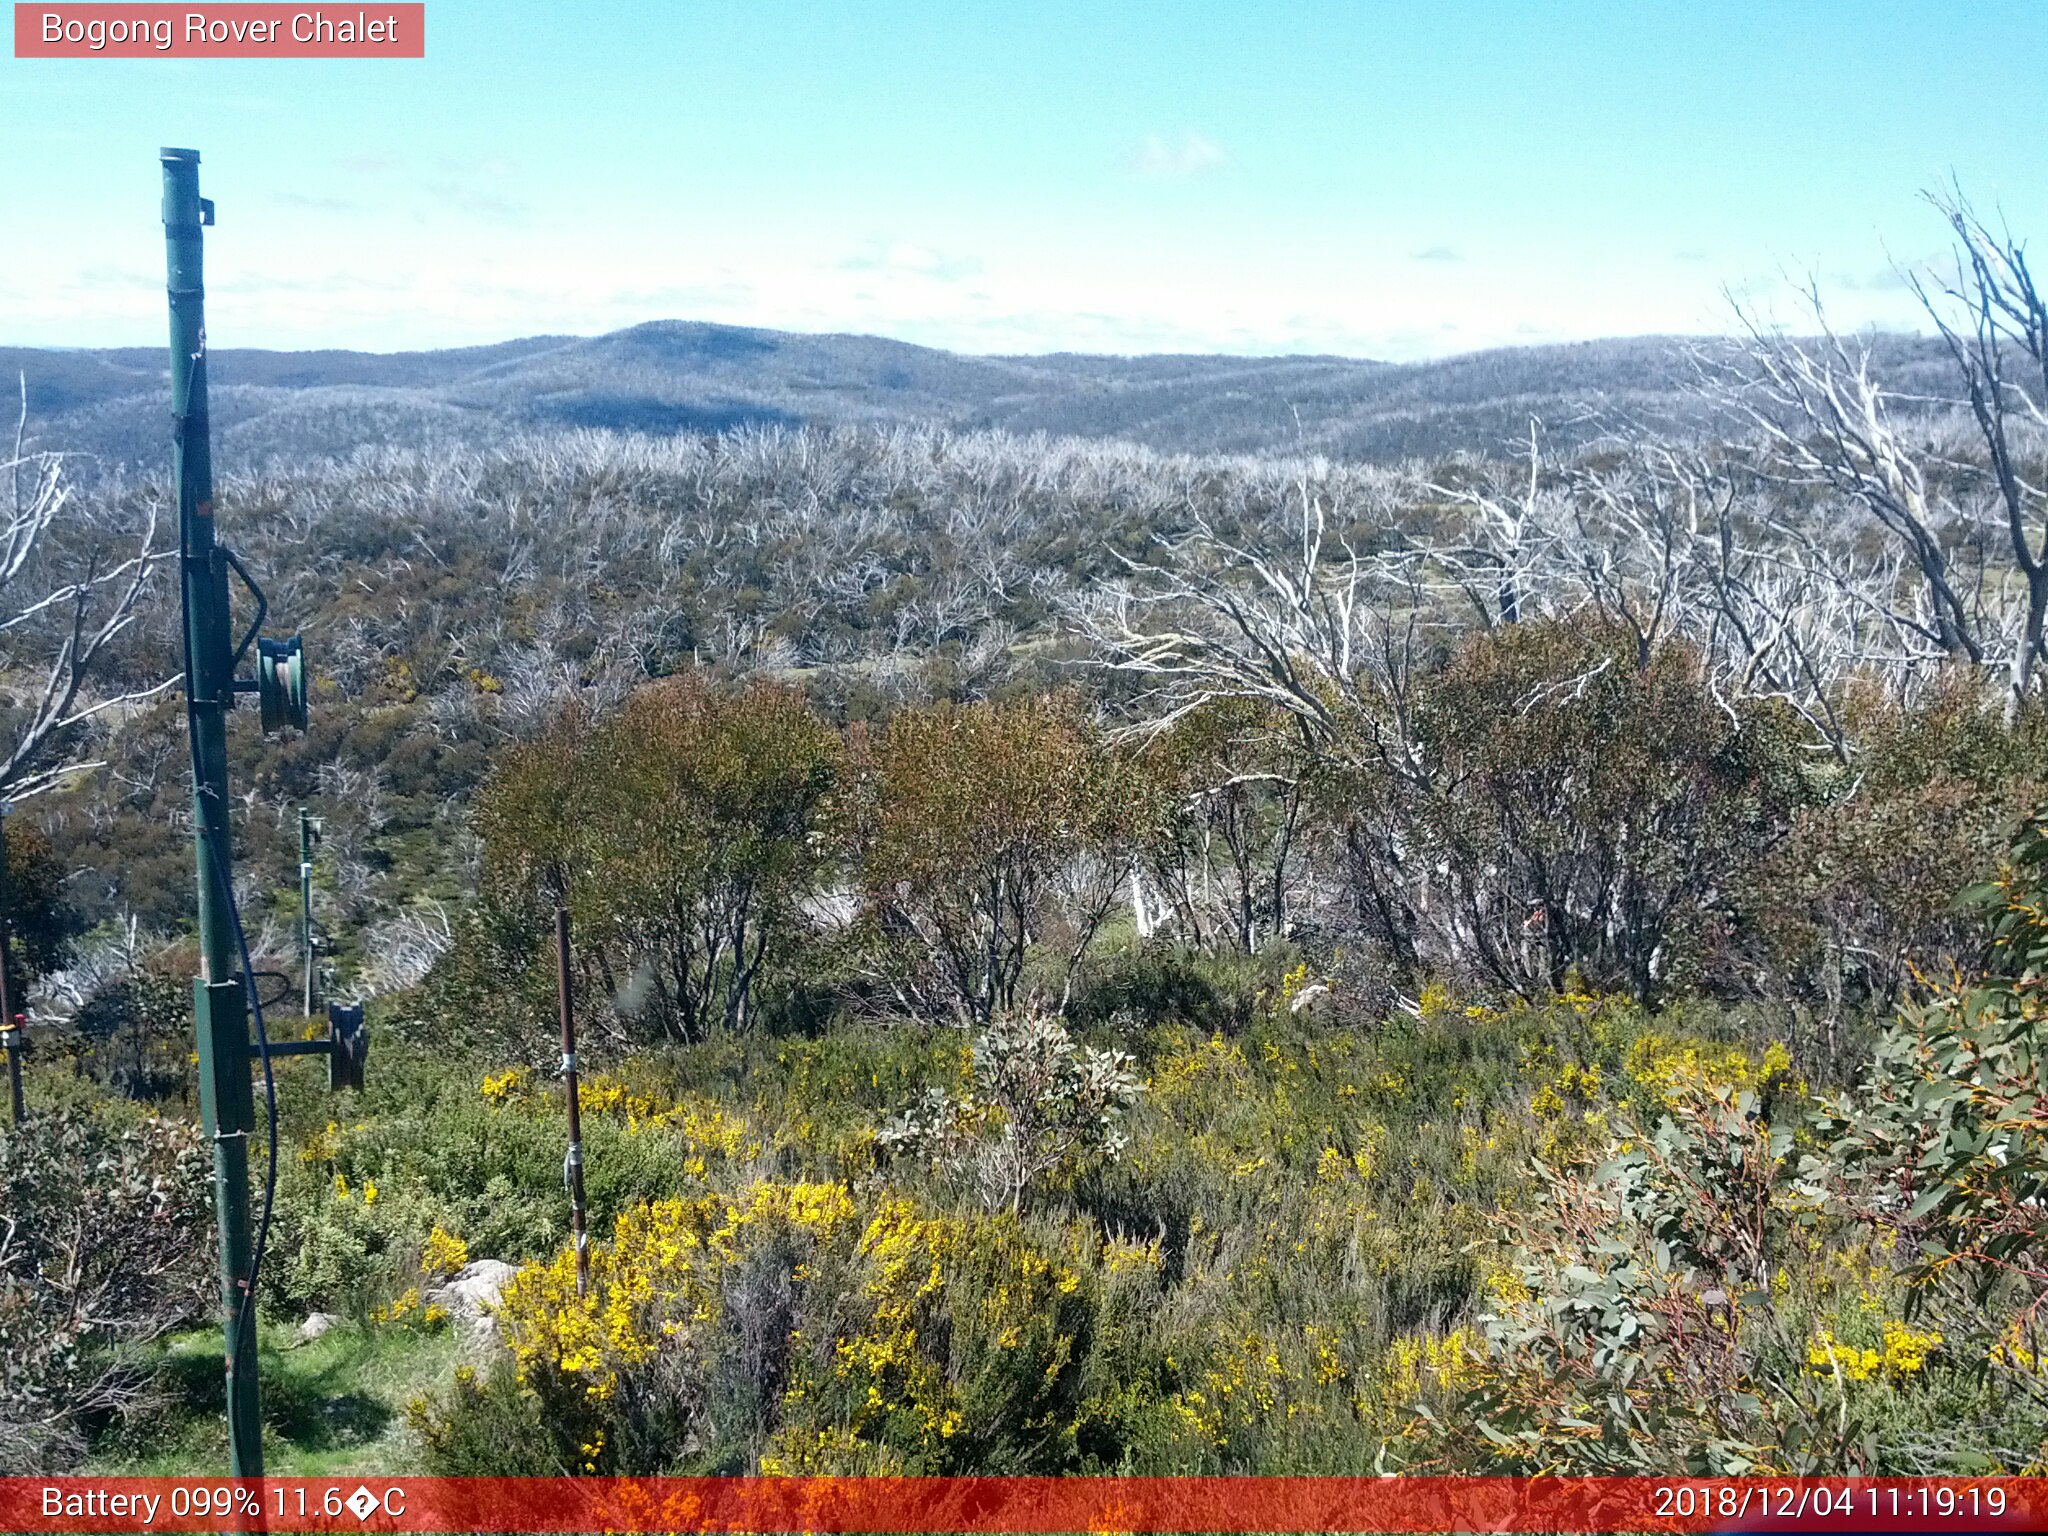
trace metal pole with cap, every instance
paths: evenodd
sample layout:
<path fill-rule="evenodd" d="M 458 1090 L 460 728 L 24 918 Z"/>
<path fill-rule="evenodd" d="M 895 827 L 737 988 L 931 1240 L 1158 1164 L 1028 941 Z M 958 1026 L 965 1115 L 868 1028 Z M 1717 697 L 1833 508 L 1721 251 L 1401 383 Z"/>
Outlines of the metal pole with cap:
<path fill-rule="evenodd" d="M 177 484 L 187 697 L 193 764 L 193 820 L 198 901 L 199 974 L 193 991 L 202 1123 L 212 1148 L 232 1474 L 252 1477 L 262 1472 L 255 1313 L 246 1292 L 252 1241 L 249 1193 L 249 1141 L 254 1125 L 247 1009 L 230 914 L 226 716 L 233 703 L 233 656 L 229 625 L 228 565 L 215 538 L 206 369 L 202 229 L 213 222 L 213 204 L 198 195 L 198 151 L 166 148 L 161 153 L 168 282 L 174 477 Z"/>
<path fill-rule="evenodd" d="M 173 472 L 177 490 L 185 688 L 192 765 L 199 960 L 194 1009 L 203 1129 L 212 1142 L 232 1474 L 257 1477 L 262 1471 L 254 1290 L 261 1229 L 268 1219 L 252 1224 L 249 1173 L 254 1115 L 248 958 L 234 904 L 226 720 L 239 693 L 257 693 L 263 730 L 306 729 L 307 680 L 299 637 L 262 638 L 269 602 L 240 558 L 216 533 L 209 429 L 202 231 L 214 222 L 214 204 L 199 195 L 198 151 L 167 148 L 160 151 L 169 302 Z M 254 604 L 254 617 L 238 640 L 231 629 L 229 574 L 236 576 Z M 294 1053 L 290 1045 L 331 1054 L 332 1042 L 268 1042 L 259 1027 L 257 1040 L 267 1084 L 274 1058 Z M 255 676 L 241 679 L 237 672 L 253 652 Z"/>

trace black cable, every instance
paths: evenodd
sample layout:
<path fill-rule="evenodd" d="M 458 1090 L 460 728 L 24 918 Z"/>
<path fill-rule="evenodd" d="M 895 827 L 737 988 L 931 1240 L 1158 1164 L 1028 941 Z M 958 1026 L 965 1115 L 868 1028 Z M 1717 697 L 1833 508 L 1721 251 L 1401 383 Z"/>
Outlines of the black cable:
<path fill-rule="evenodd" d="M 274 1074 L 261 1000 L 257 992 L 251 957 L 225 859 L 215 837 L 206 838 L 224 894 L 239 953 L 244 987 L 247 996 L 265 1082 L 267 1119 L 267 1153 L 264 1197 L 237 1315 L 237 1334 L 252 1311 L 272 1218 L 277 1171 L 278 1108 Z"/>
<path fill-rule="evenodd" d="M 262 1005 L 273 1008 L 281 1005 L 292 993 L 298 985 L 298 979 L 286 973 L 272 970 L 263 970 L 255 973 L 255 979 L 281 983 L 283 989 Z"/>
<path fill-rule="evenodd" d="M 268 1152 L 263 1205 L 247 1271 L 242 1278 L 235 1323 L 237 1347 L 244 1327 L 249 1325 L 272 1218 L 276 1180 L 278 1117 L 274 1072 L 254 970 L 229 871 L 229 860 L 220 844 L 227 830 L 223 819 L 215 836 L 212 830 L 214 822 L 201 811 L 199 834 L 211 857 L 237 943 L 244 986 L 251 1012 L 266 1084 Z M 189 747 L 195 780 L 195 795 L 207 794 L 207 788 L 198 781 L 200 759 L 198 705 L 194 692 L 191 617 L 188 606 L 181 605 L 181 634 Z M 180 492 L 179 548 L 181 593 L 187 592 L 188 533 L 182 488 Z M 190 358 L 187 386 L 188 395 L 203 352 Z M 179 450 L 184 452 L 181 421 Z"/>

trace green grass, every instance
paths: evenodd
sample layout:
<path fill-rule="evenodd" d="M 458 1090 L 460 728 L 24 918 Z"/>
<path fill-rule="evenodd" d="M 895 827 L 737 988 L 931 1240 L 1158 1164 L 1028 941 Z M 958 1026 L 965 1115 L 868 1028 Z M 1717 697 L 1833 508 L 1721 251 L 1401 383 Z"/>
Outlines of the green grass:
<path fill-rule="evenodd" d="M 265 1427 L 265 1466 L 270 1474 L 306 1476 L 405 1472 L 414 1468 L 404 1410 L 413 1397 L 447 1388 L 456 1368 L 457 1340 L 446 1329 L 426 1334 L 396 1326 L 365 1329 L 344 1321 L 319 1340 L 299 1345 L 294 1328 L 265 1326 L 259 1339 L 259 1375 Z M 119 1437 L 94 1460 L 90 1470 L 105 1475 L 184 1475 L 226 1469 L 227 1455 L 220 1334 L 210 1328 L 176 1335 L 164 1345 L 168 1402 L 142 1426 Z"/>

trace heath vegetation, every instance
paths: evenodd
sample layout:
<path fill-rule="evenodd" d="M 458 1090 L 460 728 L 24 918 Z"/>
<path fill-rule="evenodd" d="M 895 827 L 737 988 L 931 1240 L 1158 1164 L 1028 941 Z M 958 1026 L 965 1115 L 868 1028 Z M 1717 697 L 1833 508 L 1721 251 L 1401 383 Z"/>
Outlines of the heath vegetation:
<path fill-rule="evenodd" d="M 1961 256 L 1950 288 L 1926 284 L 1933 350 L 1766 328 L 1692 356 L 1682 425 L 1610 412 L 1418 459 L 1204 454 L 886 422 L 654 435 L 552 429 L 287 461 L 222 482 L 219 505 L 316 660 L 312 729 L 279 743 L 236 721 L 241 896 L 260 970 L 292 970 L 299 806 L 325 818 L 314 893 L 329 994 L 368 1000 L 375 1038 L 366 1088 L 340 1097 L 286 1063 L 262 1311 L 276 1465 L 455 1472 L 2018 1472 L 2048 1465 L 2048 1236 L 2039 1043 L 2048 952 L 2042 645 L 2048 604 L 2048 319 L 2019 249 L 1954 198 L 1936 201 Z M 154 576 L 158 485 L 22 449 L 4 665 L 10 703 L 14 957 L 34 1017 L 27 1125 L 0 1138 L 0 1456 L 16 1467 L 184 1465 L 223 1442 L 205 1309 L 211 1248 L 188 1053 L 190 859 L 173 615 Z M 570 909 L 593 1246 L 586 1294 L 568 1246 L 551 932 L 557 902 Z M 480 1320 L 446 1286 L 487 1259 L 513 1270 Z"/>

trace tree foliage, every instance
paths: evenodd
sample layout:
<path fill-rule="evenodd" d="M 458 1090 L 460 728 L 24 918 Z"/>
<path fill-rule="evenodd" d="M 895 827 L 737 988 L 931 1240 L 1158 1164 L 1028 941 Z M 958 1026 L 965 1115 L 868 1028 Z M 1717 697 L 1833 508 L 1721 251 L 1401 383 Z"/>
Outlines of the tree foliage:
<path fill-rule="evenodd" d="M 573 713 L 540 739 L 510 752 L 486 790 L 479 816 L 487 877 L 500 898 L 537 914 L 549 899 L 563 898 L 571 910 L 579 965 L 621 1019 L 643 1019 L 658 1033 L 681 1041 L 749 1023 L 766 965 L 802 923 L 801 902 L 813 889 L 826 856 L 818 817 L 837 770 L 837 740 L 794 690 L 759 683 L 727 692 L 686 674 L 639 690 L 616 714 L 596 723 Z"/>
<path fill-rule="evenodd" d="M 1946 977 L 1906 1008 L 1897 1027 L 1885 1034 L 1857 1091 L 1834 1098 L 1824 1121 L 1840 1171 L 1843 1198 L 1902 1241 L 1916 1260 L 1921 1304 L 1946 1292 L 1967 1307 L 2009 1319 L 1999 1354 L 2006 1365 L 2032 1361 L 2042 1341 L 2042 1311 L 2048 1304 L 2048 1116 L 2043 1107 L 2043 1032 L 2048 1010 L 2048 819 L 2027 819 L 1996 879 L 1971 889 L 1969 903 L 1990 917 L 1988 955 L 1979 975 Z"/>
<path fill-rule="evenodd" d="M 1104 744 L 1071 697 L 1053 696 L 905 710 L 880 729 L 854 728 L 849 745 L 846 837 L 863 920 L 873 933 L 872 967 L 884 985 L 919 1013 L 987 1020 L 1019 1003 L 1030 949 L 1040 946 L 1063 1004 L 1077 965 L 1120 892 L 1136 849 L 1137 818 L 1127 758 Z"/>
<path fill-rule="evenodd" d="M 1798 767 L 1800 735 L 1786 714 L 1759 703 L 1726 709 L 1711 693 L 1696 655 L 1676 644 L 1661 644 L 1640 660 L 1631 638 L 1603 627 L 1537 622 L 1503 627 L 1471 641 L 1422 688 L 1415 735 L 1425 767 L 1413 805 L 1412 863 L 1434 863 L 1445 875 L 1432 912 L 1417 921 L 1434 929 L 1438 951 L 1467 959 L 1491 980 L 1526 995 L 1562 990 L 1574 971 L 1599 990 L 1621 989 L 1646 1002 L 1700 977 L 1725 944 L 1741 876 L 1783 835 L 1806 792 Z"/>

